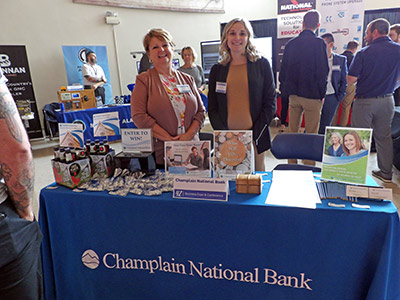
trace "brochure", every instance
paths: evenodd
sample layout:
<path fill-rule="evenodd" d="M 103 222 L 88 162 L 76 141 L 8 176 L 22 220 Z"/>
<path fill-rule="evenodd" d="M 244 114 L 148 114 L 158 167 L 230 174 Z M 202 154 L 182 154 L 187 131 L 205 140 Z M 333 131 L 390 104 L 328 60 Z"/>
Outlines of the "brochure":
<path fill-rule="evenodd" d="M 84 148 L 84 144 L 83 125 L 78 123 L 59 123 L 59 136 L 60 146 L 65 147 L 69 147 Z"/>
<path fill-rule="evenodd" d="M 211 170 L 210 147 L 210 141 L 178 141 L 172 142 L 165 142 L 164 150 L 165 164 L 165 169 L 168 174 L 177 175 L 184 175 L 200 177 L 211 177 Z"/>
<path fill-rule="evenodd" d="M 120 130 L 119 117 L 118 112 L 111 112 L 107 113 L 95 114 L 93 116 L 93 128 L 94 136 L 109 136 L 120 135 Z"/>
<path fill-rule="evenodd" d="M 237 174 L 246 174 L 254 172 L 254 152 L 252 142 L 252 131 L 234 131 L 230 130 L 228 131 L 214 131 L 214 138 L 215 152 L 214 165 L 215 177 L 220 178 L 227 178 L 230 180 L 235 180 Z"/>
<path fill-rule="evenodd" d="M 360 128 L 334 127 L 327 127 L 326 126 L 321 178 L 328 180 L 356 184 L 366 184 L 368 161 L 370 153 L 370 149 L 372 134 L 372 129 Z"/>

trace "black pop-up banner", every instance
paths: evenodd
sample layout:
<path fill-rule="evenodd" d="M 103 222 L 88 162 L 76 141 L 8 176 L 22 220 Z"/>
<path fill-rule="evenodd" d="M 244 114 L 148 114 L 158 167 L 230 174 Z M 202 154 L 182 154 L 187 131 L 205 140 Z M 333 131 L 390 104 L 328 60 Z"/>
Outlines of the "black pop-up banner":
<path fill-rule="evenodd" d="M 29 66 L 25 46 L 0 46 L 0 66 L 2 69 L 4 74 L 8 80 L 7 85 L 17 105 L 21 117 L 23 121 L 29 137 L 30 139 L 35 138 L 42 138 L 43 136 L 33 89 Z"/>

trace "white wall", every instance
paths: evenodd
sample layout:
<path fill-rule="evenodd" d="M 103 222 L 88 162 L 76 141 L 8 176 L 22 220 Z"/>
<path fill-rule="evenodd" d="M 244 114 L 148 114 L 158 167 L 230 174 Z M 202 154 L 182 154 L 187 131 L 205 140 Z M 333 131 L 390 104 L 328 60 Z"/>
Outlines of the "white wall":
<path fill-rule="evenodd" d="M 107 45 L 108 56 L 112 86 L 114 95 L 120 95 L 115 50 L 119 54 L 123 94 L 128 94 L 127 84 L 135 82 L 136 70 L 135 61 L 129 53 L 133 51 L 143 50 L 142 39 L 149 28 L 160 27 L 167 29 L 172 34 L 178 48 L 188 45 L 192 45 L 200 55 L 200 41 L 219 39 L 219 24 L 235 17 L 244 17 L 252 20 L 276 18 L 277 0 L 247 0 L 244 7 L 242 0 L 225 0 L 225 14 L 190 13 L 134 9 L 89 5 L 75 4 L 70 0 L 1 0 L 1 24 L 0 45 L 26 45 L 34 89 L 39 111 L 46 104 L 57 100 L 56 91 L 62 86 L 66 85 L 67 81 L 61 45 Z M 118 46 L 118 50 L 114 48 L 112 25 L 105 24 L 104 17 L 106 11 L 118 12 L 121 24 L 115 26 Z M 398 0 L 366 0 L 366 10 L 374 9 L 400 7 Z"/>

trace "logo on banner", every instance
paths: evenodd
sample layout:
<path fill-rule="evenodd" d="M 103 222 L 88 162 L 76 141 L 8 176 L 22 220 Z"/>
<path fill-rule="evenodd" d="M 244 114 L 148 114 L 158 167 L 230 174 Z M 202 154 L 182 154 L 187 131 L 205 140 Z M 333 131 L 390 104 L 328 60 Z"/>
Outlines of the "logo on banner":
<path fill-rule="evenodd" d="M 322 28 L 319 30 L 321 34 L 324 33 L 326 33 L 326 29 L 324 28 Z"/>
<path fill-rule="evenodd" d="M 326 16 L 325 21 L 326 22 L 328 23 L 333 22 L 333 17 L 331 16 Z"/>
<path fill-rule="evenodd" d="M 340 11 L 338 14 L 339 19 L 340 18 L 344 18 L 345 16 L 345 12 L 344 11 Z"/>
<path fill-rule="evenodd" d="M 338 30 L 332 32 L 332 34 L 341 34 L 345 36 L 347 36 L 349 33 L 349 28 L 343 28 L 342 30 L 338 29 Z"/>
<path fill-rule="evenodd" d="M 86 125 L 84 121 L 78 119 L 76 120 L 75 120 L 71 123 L 76 124 L 82 124 L 83 128 L 83 133 L 86 129 Z"/>
<path fill-rule="evenodd" d="M 97 253 L 92 250 L 88 249 L 90 250 L 86 250 L 82 255 L 82 263 L 87 267 L 91 269 L 96 269 L 99 265 L 100 264 L 98 255 L 97 254 Z"/>
<path fill-rule="evenodd" d="M 11 66 L 11 62 L 8 55 L 4 54 L 0 54 L 0 66 L 3 67 L 7 67 Z"/>
<path fill-rule="evenodd" d="M 291 4 L 284 4 L 280 6 L 281 13 L 289 11 L 290 12 L 298 12 L 310 10 L 313 8 L 313 3 L 309 2 L 301 3 L 297 2 L 299 1 L 291 0 Z"/>
<path fill-rule="evenodd" d="M 80 61 L 84 64 L 86 63 L 86 53 L 87 49 L 85 48 L 81 48 L 78 52 L 78 57 Z"/>
<path fill-rule="evenodd" d="M 271 268 L 263 267 L 264 268 L 255 267 L 251 269 L 235 269 L 223 266 L 221 263 L 216 265 L 208 265 L 203 262 L 197 262 L 190 260 L 178 262 L 172 257 L 169 261 L 160 256 L 150 259 L 142 258 L 122 257 L 117 253 L 112 253 L 108 252 L 103 255 L 102 260 L 103 265 L 106 269 L 121 270 L 146 271 L 150 274 L 163 273 L 168 273 L 201 278 L 207 280 L 212 280 L 214 279 L 240 282 L 254 284 L 262 284 L 283 286 L 287 288 L 302 289 L 309 291 L 313 290 L 312 284 L 313 280 L 307 277 L 305 272 L 290 275 L 284 275 Z M 95 251 L 88 249 L 82 255 L 82 263 L 87 267 L 91 269 L 96 269 L 100 263 L 99 257 Z"/>
<path fill-rule="evenodd" d="M 358 14 L 353 14 L 352 17 L 353 20 L 357 20 L 356 19 L 358 20 L 360 17 L 360 15 Z"/>
<path fill-rule="evenodd" d="M 357 27 L 357 32 L 361 32 L 361 30 L 362 26 L 360 25 L 358 26 Z"/>

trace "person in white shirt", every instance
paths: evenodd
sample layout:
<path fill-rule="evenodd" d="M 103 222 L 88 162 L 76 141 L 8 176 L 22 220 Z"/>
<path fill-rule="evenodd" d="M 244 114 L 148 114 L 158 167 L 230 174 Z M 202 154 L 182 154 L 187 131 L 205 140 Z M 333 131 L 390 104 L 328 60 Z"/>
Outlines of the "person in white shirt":
<path fill-rule="evenodd" d="M 101 66 L 97 64 L 97 57 L 94 51 L 88 49 L 86 52 L 86 61 L 87 63 L 82 66 L 83 85 L 85 89 L 94 89 L 96 98 L 100 96 L 103 104 L 105 104 L 105 90 L 103 86 L 107 81 L 103 70 Z"/>

